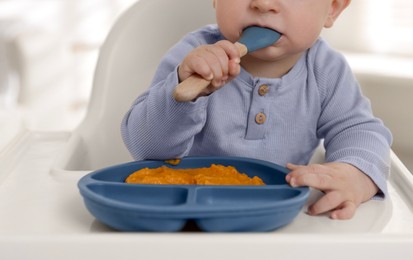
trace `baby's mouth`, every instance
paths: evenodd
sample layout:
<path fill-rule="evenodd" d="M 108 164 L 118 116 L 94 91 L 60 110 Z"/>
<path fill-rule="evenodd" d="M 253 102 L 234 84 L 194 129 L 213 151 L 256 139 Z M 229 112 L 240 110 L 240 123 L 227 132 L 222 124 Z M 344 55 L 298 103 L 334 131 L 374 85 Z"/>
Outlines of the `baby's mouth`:
<path fill-rule="evenodd" d="M 240 31 L 242 32 L 239 32 L 239 37 L 241 37 L 243 33 L 247 28 L 254 27 L 266 28 L 267 29 L 272 30 L 278 33 L 282 36 L 283 34 L 278 30 L 272 27 L 266 26 L 255 24 L 251 24 L 246 26 Z"/>
<path fill-rule="evenodd" d="M 281 36 L 281 34 L 274 30 L 268 28 L 256 26 L 251 26 L 244 29 L 241 38 L 237 42 L 244 44 L 247 48 L 249 53 L 251 52 L 274 45 L 274 43 L 278 41 Z"/>

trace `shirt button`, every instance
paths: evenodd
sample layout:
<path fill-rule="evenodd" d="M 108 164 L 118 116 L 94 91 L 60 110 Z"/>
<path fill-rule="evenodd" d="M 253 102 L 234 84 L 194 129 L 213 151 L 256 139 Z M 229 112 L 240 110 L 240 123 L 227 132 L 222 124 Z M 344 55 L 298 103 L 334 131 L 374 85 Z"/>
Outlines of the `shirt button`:
<path fill-rule="evenodd" d="M 268 85 L 264 85 L 266 84 L 262 85 L 261 85 L 258 90 L 259 95 L 262 96 L 266 95 L 269 91 L 269 89 Z"/>
<path fill-rule="evenodd" d="M 266 115 L 264 113 L 260 112 L 261 113 L 256 114 L 255 120 L 257 124 L 264 124 L 266 120 Z"/>

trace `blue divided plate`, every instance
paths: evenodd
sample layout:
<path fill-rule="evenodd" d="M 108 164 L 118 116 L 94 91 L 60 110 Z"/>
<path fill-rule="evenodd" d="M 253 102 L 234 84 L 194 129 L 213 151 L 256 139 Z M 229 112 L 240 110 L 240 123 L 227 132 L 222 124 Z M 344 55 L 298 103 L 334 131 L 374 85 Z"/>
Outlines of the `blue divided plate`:
<path fill-rule="evenodd" d="M 285 182 L 285 175 L 290 171 L 285 168 L 269 162 L 254 159 L 237 157 L 186 157 L 176 166 L 169 165 L 162 161 L 149 160 L 145 161 L 139 161 L 116 165 L 98 170 L 86 175 L 79 180 L 78 186 L 87 208 L 95 218 L 115 229 L 126 231 L 158 231 L 163 232 L 180 231 L 188 221 L 194 221 L 201 230 L 213 232 L 262 231 L 270 231 L 288 224 L 296 217 L 305 203 L 309 194 L 309 187 L 292 188 Z M 258 176 L 268 185 L 264 186 L 215 186 L 193 185 L 165 185 L 131 184 L 123 183 L 127 176 L 143 167 L 155 168 L 165 165 L 174 168 L 191 168 L 210 167 L 212 163 L 228 166 L 234 166 L 239 172 L 244 173 L 251 177 Z"/>

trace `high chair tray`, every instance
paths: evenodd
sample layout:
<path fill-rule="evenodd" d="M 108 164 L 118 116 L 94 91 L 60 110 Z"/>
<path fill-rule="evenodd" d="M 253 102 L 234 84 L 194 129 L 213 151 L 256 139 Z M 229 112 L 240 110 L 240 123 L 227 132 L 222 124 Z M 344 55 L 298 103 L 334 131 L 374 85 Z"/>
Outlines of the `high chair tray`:
<path fill-rule="evenodd" d="M 78 185 L 86 206 L 92 215 L 105 224 L 113 228 L 124 231 L 179 231 L 184 227 L 188 220 L 193 220 L 201 230 L 214 232 L 237 231 L 270 231 L 286 225 L 296 217 L 307 200 L 309 193 L 309 187 L 291 188 L 284 179 L 289 170 L 276 164 L 254 159 L 235 157 L 186 157 L 176 166 L 170 165 L 162 161 L 139 161 L 116 165 L 95 171 L 85 176 L 79 180 Z M 266 186 L 176 185 L 129 184 L 124 182 L 127 176 L 136 171 L 143 168 L 155 168 L 165 165 L 172 168 L 191 168 L 210 167 L 212 163 L 227 166 L 234 166 L 239 172 L 247 174 L 249 177 L 258 176 L 265 182 Z"/>
<path fill-rule="evenodd" d="M 388 183 L 389 195 L 385 200 L 371 200 L 360 205 L 354 217 L 350 220 L 340 221 L 330 219 L 328 215 L 310 216 L 303 211 L 324 194 L 311 188 L 310 194 L 304 206 L 292 222 L 271 232 L 230 232 L 225 234 L 217 232 L 200 232 L 186 228 L 181 232 L 168 233 L 156 232 L 118 232 L 99 221 L 87 211 L 77 185 L 80 179 L 91 172 L 72 169 L 62 169 L 55 166 L 56 158 L 66 150 L 71 133 L 65 133 L 24 131 L 15 138 L 0 155 L 0 245 L 1 259 L 66 260 L 89 258 L 103 260 L 113 259 L 115 255 L 125 260 L 141 259 L 170 259 L 191 260 L 201 252 L 204 259 L 219 259 L 229 256 L 236 260 L 265 259 L 273 259 L 275 251 L 280 258 L 299 259 L 320 259 L 320 251 L 325 255 L 333 255 L 336 260 L 357 259 L 361 256 L 366 259 L 388 259 L 409 260 L 413 259 L 413 197 L 413 176 L 392 151 L 391 156 L 391 172 Z M 78 157 L 86 157 L 87 153 L 77 150 Z"/>

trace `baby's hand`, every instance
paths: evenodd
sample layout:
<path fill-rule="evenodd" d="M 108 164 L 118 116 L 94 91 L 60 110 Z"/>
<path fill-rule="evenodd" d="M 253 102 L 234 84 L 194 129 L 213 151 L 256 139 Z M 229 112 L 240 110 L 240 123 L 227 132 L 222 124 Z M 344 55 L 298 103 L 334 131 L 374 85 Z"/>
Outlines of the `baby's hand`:
<path fill-rule="evenodd" d="M 197 74 L 207 80 L 211 81 L 211 83 L 202 95 L 209 94 L 220 88 L 240 73 L 240 54 L 238 49 L 232 42 L 225 40 L 223 40 L 211 45 L 203 45 L 196 48 L 187 55 L 181 64 L 178 71 L 180 81 L 183 81 L 194 74 Z"/>
<path fill-rule="evenodd" d="M 333 219 L 349 219 L 353 217 L 359 205 L 364 202 L 370 199 L 378 192 L 378 188 L 370 178 L 354 166 L 346 163 L 326 163 L 322 164 L 312 164 L 307 166 L 303 166 L 291 164 L 287 164 L 287 168 L 292 171 L 286 176 L 286 180 L 292 187 L 303 186 L 308 186 L 322 191 L 326 194 L 313 204 L 308 207 L 308 215 L 316 215 L 329 212 L 329 216 Z"/>

